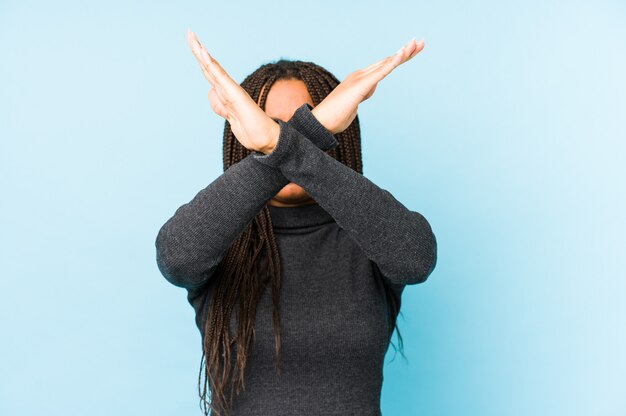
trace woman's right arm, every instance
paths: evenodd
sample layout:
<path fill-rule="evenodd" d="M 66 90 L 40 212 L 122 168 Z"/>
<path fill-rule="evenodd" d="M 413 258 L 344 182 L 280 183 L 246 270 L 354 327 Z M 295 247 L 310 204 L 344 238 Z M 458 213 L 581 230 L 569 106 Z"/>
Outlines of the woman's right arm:
<path fill-rule="evenodd" d="M 249 223 L 260 211 L 268 200 L 278 193 L 289 182 L 278 170 L 262 165 L 249 155 L 239 162 L 234 164 L 194 197 L 191 201 L 179 207 L 174 214 L 159 230 L 156 240 L 156 259 L 159 270 L 168 281 L 174 285 L 190 289 L 204 285 L 212 275 L 228 248 Z"/>
<path fill-rule="evenodd" d="M 195 289 L 207 283 L 230 246 L 250 222 L 261 210 L 269 199 L 273 197 L 290 181 L 286 179 L 280 170 L 259 162 L 251 153 L 239 162 L 232 165 L 210 184 L 199 192 L 191 201 L 179 207 L 174 214 L 160 229 L 155 242 L 157 266 L 164 277 L 173 285 L 189 289 Z M 328 131 L 305 121 L 306 114 L 299 108 L 288 122 L 320 149 L 327 151 L 335 141 L 334 136 Z"/>

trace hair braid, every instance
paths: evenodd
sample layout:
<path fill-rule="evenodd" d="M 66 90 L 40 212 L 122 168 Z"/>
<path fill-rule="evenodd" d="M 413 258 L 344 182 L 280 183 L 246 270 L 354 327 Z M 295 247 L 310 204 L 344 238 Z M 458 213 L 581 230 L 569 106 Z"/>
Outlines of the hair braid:
<path fill-rule="evenodd" d="M 198 389 L 205 415 L 208 415 L 207 404 L 207 383 L 210 393 L 210 410 L 219 416 L 231 414 L 234 391 L 245 389 L 244 375 L 249 349 L 255 338 L 254 324 L 259 300 L 271 279 L 272 285 L 273 321 L 275 345 L 274 357 L 276 373 L 280 375 L 280 298 L 282 278 L 280 263 L 280 255 L 273 230 L 269 209 L 265 205 L 229 247 L 216 270 L 203 336 L 203 349 L 198 380 Z M 325 69 L 311 62 L 282 60 L 264 64 L 243 80 L 241 86 L 263 110 L 271 86 L 278 80 L 297 79 L 303 81 L 315 105 L 319 104 L 341 81 Z M 358 115 L 346 130 L 335 135 L 339 145 L 328 151 L 329 155 L 361 174 L 362 170 L 360 127 Z M 250 151 L 237 140 L 226 120 L 223 137 L 223 167 L 224 171 L 249 155 Z M 392 322 L 390 336 L 396 328 L 396 316 L 399 311 L 391 290 L 385 282 L 387 300 L 391 309 Z M 232 313 L 237 303 L 237 330 L 233 336 L 230 331 Z M 227 400 L 225 391 L 230 376 L 230 393 Z M 204 373 L 205 380 L 201 391 L 201 377 Z M 398 336 L 402 348 L 402 339 L 398 329 Z M 234 344 L 234 363 L 231 355 Z"/>

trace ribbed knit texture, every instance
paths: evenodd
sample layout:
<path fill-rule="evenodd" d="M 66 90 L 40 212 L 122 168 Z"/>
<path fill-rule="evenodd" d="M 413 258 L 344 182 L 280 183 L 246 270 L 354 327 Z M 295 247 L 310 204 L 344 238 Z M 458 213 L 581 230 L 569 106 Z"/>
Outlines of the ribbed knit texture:
<path fill-rule="evenodd" d="M 389 345 L 390 313 L 383 285 L 383 280 L 393 289 L 398 305 L 405 286 L 424 282 L 436 266 L 437 243 L 430 225 L 422 215 L 405 207 L 388 192 L 326 153 L 339 143 L 315 118 L 309 104 L 303 104 L 287 123 L 279 120 L 280 134 L 274 150 L 266 155 L 256 151 L 230 167 L 186 204 L 182 205 L 160 229 L 156 241 L 156 262 L 163 276 L 172 284 L 187 289 L 189 302 L 196 312 L 196 323 L 202 335 L 212 288 L 211 277 L 229 246 L 267 202 L 289 182 L 299 184 L 317 203 L 289 208 L 269 206 L 280 256 L 283 279 L 281 297 L 281 376 L 276 376 L 273 361 L 274 347 L 271 292 L 265 289 L 259 302 L 255 324 L 256 340 L 252 347 L 245 371 L 245 391 L 234 399 L 234 416 L 269 415 L 380 415 L 380 397 L 384 356 Z M 230 329 L 235 332 L 237 315 L 233 313 Z"/>

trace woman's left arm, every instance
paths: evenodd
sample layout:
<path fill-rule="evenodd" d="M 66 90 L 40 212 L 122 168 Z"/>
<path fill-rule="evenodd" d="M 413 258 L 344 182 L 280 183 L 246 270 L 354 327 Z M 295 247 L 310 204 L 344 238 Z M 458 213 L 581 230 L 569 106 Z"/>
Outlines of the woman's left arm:
<path fill-rule="evenodd" d="M 278 140 L 272 151 L 266 154 L 258 151 L 253 152 L 254 159 L 280 170 L 287 179 L 299 185 L 323 208 L 335 219 L 336 223 L 354 239 L 368 258 L 376 264 L 387 279 L 396 284 L 417 284 L 425 281 L 435 267 L 437 255 L 437 242 L 430 225 L 422 214 L 408 209 L 388 191 L 379 187 L 366 177 L 340 162 L 312 143 L 304 134 L 309 131 L 321 132 L 324 128 L 312 113 L 310 105 L 304 103 L 294 114 L 288 122 L 278 121 L 280 128 Z M 337 140 L 327 131 L 329 140 L 333 141 L 332 148 L 338 145 Z"/>
<path fill-rule="evenodd" d="M 209 93 L 214 111 L 229 121 L 236 137 L 244 146 L 254 152 L 253 157 L 260 162 L 279 169 L 286 178 L 299 185 L 351 235 L 389 281 L 399 284 L 415 284 L 425 281 L 436 265 L 436 240 L 429 224 L 421 214 L 407 209 L 388 192 L 317 147 L 302 132 L 325 129 L 334 142 L 329 149 L 338 144 L 332 134 L 344 131 L 356 117 L 358 105 L 372 96 L 378 83 L 399 65 L 413 58 L 424 46 L 424 42 L 412 40 L 394 54 L 352 73 L 335 88 L 313 109 L 304 103 L 287 123 L 277 119 L 278 126 L 265 114 L 251 98 L 226 72 L 197 39 L 190 31 L 187 37 L 204 74 L 213 87 Z"/>

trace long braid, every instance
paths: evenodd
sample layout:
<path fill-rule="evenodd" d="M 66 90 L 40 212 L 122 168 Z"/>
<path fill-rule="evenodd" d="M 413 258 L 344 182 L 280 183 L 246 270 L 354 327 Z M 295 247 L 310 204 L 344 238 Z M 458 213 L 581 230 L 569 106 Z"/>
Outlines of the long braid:
<path fill-rule="evenodd" d="M 217 268 L 213 279 L 214 283 L 203 334 L 203 349 L 198 380 L 198 388 L 204 412 L 208 416 L 207 403 L 216 416 L 229 416 L 232 410 L 233 393 L 245 389 L 244 374 L 249 350 L 255 338 L 254 326 L 258 302 L 271 279 L 272 285 L 273 320 L 275 344 L 275 372 L 280 375 L 280 308 L 281 278 L 280 255 L 273 230 L 269 209 L 265 205 L 229 247 Z M 263 110 L 271 87 L 277 80 L 296 79 L 304 82 L 316 106 L 341 82 L 325 69 L 311 62 L 282 60 L 262 65 L 242 82 L 241 86 Z M 329 155 L 362 174 L 362 165 L 360 127 L 358 115 L 346 130 L 335 135 L 340 145 L 328 151 Z M 226 120 L 223 138 L 223 167 L 224 171 L 250 154 L 249 150 L 238 141 L 232 132 L 230 124 Z M 384 284 L 393 319 L 390 335 L 396 327 L 398 308 L 390 288 Z M 237 302 L 237 333 L 232 337 L 230 331 L 231 316 Z M 234 367 L 231 374 L 233 345 L 235 350 Z M 228 400 L 225 392 L 229 377 L 230 381 Z M 210 402 L 206 401 L 207 385 L 210 392 Z M 202 390 L 201 383 L 203 373 L 205 378 Z M 402 340 L 398 330 L 401 347 Z"/>

